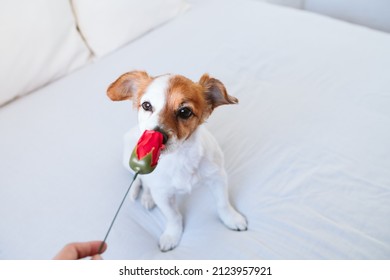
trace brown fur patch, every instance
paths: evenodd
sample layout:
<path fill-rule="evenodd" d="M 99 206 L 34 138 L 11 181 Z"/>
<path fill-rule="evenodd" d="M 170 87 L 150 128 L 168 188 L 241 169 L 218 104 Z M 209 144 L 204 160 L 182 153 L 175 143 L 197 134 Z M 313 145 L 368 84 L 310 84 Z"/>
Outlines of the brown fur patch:
<path fill-rule="evenodd" d="M 175 75 L 170 80 L 168 89 L 166 93 L 166 104 L 160 115 L 160 123 L 164 124 L 165 128 L 164 129 L 169 133 L 174 133 L 178 139 L 187 139 L 201 123 L 203 123 L 209 114 L 210 109 L 205 99 L 203 92 L 203 88 L 198 84 L 180 75 Z M 191 117 L 187 119 L 183 119 L 178 116 L 179 110 L 185 107 L 189 108 L 193 113 Z"/>

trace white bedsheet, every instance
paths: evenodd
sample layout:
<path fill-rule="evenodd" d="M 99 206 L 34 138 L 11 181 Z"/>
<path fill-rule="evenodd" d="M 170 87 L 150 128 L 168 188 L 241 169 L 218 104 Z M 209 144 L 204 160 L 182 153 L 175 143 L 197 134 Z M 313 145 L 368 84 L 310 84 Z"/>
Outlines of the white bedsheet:
<path fill-rule="evenodd" d="M 122 135 L 136 123 L 136 115 L 129 102 L 113 103 L 105 95 L 106 87 L 121 73 L 135 69 L 143 69 L 154 75 L 170 72 L 182 74 L 196 81 L 206 71 L 224 82 L 230 94 L 240 99 L 240 105 L 219 107 L 207 123 L 223 149 L 230 182 L 230 196 L 233 203 L 249 220 L 249 231 L 237 232 L 227 230 L 218 219 L 209 190 L 200 187 L 189 196 L 180 197 L 179 202 L 185 221 L 185 230 L 180 244 L 175 250 L 165 253 L 159 251 L 157 243 L 165 222 L 159 210 L 146 211 L 140 204 L 126 201 L 108 239 L 109 250 L 102 256 L 107 259 L 390 259 L 390 35 L 300 11 L 251 1 L 195 1 L 190 11 L 107 57 L 26 97 L 0 109 L 0 259 L 49 259 L 68 242 L 102 239 L 132 177 L 121 165 Z"/>

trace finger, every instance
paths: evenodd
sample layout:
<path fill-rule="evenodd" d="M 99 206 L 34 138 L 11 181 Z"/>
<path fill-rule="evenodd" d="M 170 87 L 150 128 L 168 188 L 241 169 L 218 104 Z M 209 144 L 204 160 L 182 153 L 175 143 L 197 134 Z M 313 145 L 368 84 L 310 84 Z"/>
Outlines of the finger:
<path fill-rule="evenodd" d="M 92 256 L 91 260 L 102 260 L 102 259 L 101 255 L 97 254 L 97 255 Z"/>
<path fill-rule="evenodd" d="M 91 246 L 91 250 L 89 255 L 87 256 L 91 256 L 103 253 L 105 252 L 107 248 L 107 245 L 104 241 L 103 246 L 102 245 L 102 241 L 93 241 L 89 242 Z M 102 248 L 100 247 L 102 246 Z"/>
<path fill-rule="evenodd" d="M 94 255 L 98 254 L 99 249 L 102 242 L 100 241 L 90 241 L 92 242 L 87 242 L 71 243 L 65 246 L 57 255 L 54 259 L 70 260 L 74 260 L 79 259 L 90 256 L 94 256 Z M 102 249 L 102 253 L 106 250 L 107 246 L 104 242 L 104 245 Z"/>

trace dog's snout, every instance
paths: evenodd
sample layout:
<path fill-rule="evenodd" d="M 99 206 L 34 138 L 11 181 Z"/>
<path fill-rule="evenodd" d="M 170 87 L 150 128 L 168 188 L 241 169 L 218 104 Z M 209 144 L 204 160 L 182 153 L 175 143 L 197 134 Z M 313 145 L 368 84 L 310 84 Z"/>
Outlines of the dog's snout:
<path fill-rule="evenodd" d="M 152 129 L 159 132 L 163 135 L 163 144 L 165 145 L 167 143 L 168 139 L 169 138 L 167 133 L 160 127 L 155 127 L 157 128 Z"/>

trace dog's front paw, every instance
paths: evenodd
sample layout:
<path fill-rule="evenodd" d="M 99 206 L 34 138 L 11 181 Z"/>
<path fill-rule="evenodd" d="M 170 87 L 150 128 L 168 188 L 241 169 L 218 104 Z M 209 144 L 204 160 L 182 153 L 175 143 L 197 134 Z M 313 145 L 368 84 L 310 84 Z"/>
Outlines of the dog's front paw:
<path fill-rule="evenodd" d="M 161 236 L 159 241 L 159 245 L 160 249 L 162 252 L 166 252 L 171 250 L 175 248 L 179 243 L 180 242 L 182 231 L 172 232 L 165 231 Z"/>
<path fill-rule="evenodd" d="M 239 231 L 243 231 L 247 230 L 248 226 L 248 224 L 246 218 L 242 215 L 232 208 L 228 208 L 223 211 L 220 212 L 220 217 L 224 224 L 229 228 L 233 230 Z"/>
<path fill-rule="evenodd" d="M 153 209 L 156 205 L 154 201 L 152 196 L 151 196 L 150 192 L 145 192 L 142 194 L 141 201 L 142 205 L 148 210 L 149 210 Z"/>
<path fill-rule="evenodd" d="M 159 245 L 160 249 L 162 252 L 166 252 L 171 250 L 175 248 L 178 244 L 180 240 L 180 237 L 170 235 L 166 234 L 164 234 L 160 237 L 160 241 Z"/>

